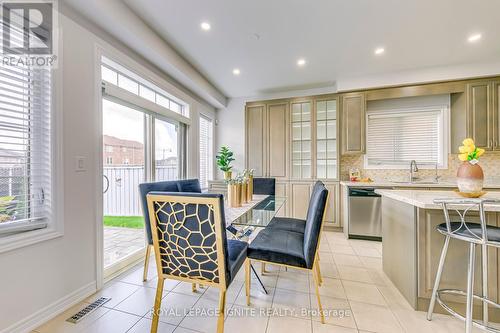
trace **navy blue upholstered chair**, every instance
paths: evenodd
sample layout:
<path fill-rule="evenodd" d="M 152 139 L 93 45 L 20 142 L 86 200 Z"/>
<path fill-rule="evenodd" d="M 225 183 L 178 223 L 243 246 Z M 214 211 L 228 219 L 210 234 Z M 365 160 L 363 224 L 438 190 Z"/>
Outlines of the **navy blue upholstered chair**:
<path fill-rule="evenodd" d="M 145 223 L 146 236 L 148 244 L 146 248 L 146 253 L 144 265 L 143 281 L 147 281 L 147 276 L 149 263 L 149 259 L 151 252 L 151 248 L 153 244 L 153 240 L 149 220 L 149 215 L 146 197 L 148 193 L 153 191 L 166 192 L 180 192 L 201 193 L 201 187 L 198 179 L 188 179 L 184 180 L 164 181 L 159 182 L 143 183 L 139 185 L 139 189 L 143 214 Z"/>
<path fill-rule="evenodd" d="M 323 183 L 319 182 L 314 187 L 309 204 L 306 220 L 298 227 L 298 221 L 296 226 L 284 227 L 285 223 L 265 228 L 260 232 L 249 246 L 248 251 L 248 258 L 247 265 L 249 266 L 251 260 L 258 261 L 264 264 L 273 264 L 288 267 L 292 267 L 311 271 L 314 277 L 319 308 L 322 322 L 324 323 L 324 316 L 319 295 L 319 287 L 321 283 L 321 276 L 319 268 L 319 262 L 318 251 L 321 233 L 328 200 L 329 193 Z M 249 283 L 247 283 L 247 303 L 250 304 L 249 291 Z M 246 280 L 250 279 L 249 273 L 247 273 Z"/>
<path fill-rule="evenodd" d="M 253 178 L 253 193 L 259 195 L 275 195 L 275 185 L 276 181 L 275 178 Z"/>
<path fill-rule="evenodd" d="M 158 274 L 158 280 L 151 332 L 156 333 L 159 319 L 164 283 L 164 279 L 172 279 L 220 288 L 218 321 L 217 332 L 223 333 L 226 290 L 247 258 L 247 243 L 237 240 L 227 240 L 226 235 L 226 223 L 224 213 L 223 194 L 164 192 L 150 192 L 147 196 L 147 202 Z"/>

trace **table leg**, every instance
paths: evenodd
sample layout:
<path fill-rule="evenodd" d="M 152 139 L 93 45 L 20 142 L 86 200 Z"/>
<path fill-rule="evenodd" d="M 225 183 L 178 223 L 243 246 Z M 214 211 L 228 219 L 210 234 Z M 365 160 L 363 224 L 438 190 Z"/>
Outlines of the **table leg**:
<path fill-rule="evenodd" d="M 252 271 L 257 279 L 263 290 L 265 294 L 269 294 L 268 293 L 265 287 L 256 271 L 254 267 L 252 266 L 254 265 L 250 265 L 252 270 Z"/>

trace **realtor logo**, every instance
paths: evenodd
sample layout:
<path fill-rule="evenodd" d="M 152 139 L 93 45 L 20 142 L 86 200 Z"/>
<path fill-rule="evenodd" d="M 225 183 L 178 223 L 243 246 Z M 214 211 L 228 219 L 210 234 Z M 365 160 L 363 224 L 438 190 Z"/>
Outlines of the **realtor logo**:
<path fill-rule="evenodd" d="M 4 1 L 0 3 L 2 11 L 0 16 L 2 33 L 2 63 L 6 65 L 53 66 L 56 59 L 55 52 L 55 24 L 56 15 L 53 1 L 13 1 Z"/>

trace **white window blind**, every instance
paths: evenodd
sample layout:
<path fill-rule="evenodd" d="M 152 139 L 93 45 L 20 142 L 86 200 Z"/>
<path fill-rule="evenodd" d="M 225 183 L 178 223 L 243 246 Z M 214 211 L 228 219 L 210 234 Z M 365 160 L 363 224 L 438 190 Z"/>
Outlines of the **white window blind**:
<path fill-rule="evenodd" d="M 414 160 L 421 164 L 435 164 L 442 165 L 446 154 L 444 135 L 444 114 L 447 107 L 433 107 L 417 110 L 383 111 L 367 112 L 367 139 L 366 160 L 367 166 L 400 166 L 406 168 L 410 161 Z"/>
<path fill-rule="evenodd" d="M 8 66 L 1 64 L 0 69 L 0 236 L 13 233 L 46 227 L 51 214 L 51 75 L 49 69 L 35 68 L 24 66 Z"/>
<path fill-rule="evenodd" d="M 199 175 L 201 187 L 205 189 L 208 188 L 208 180 L 212 180 L 213 176 L 213 124 L 212 120 L 202 115 L 201 114 L 199 124 L 199 139 L 200 161 L 200 168 L 199 166 L 200 175 Z"/>

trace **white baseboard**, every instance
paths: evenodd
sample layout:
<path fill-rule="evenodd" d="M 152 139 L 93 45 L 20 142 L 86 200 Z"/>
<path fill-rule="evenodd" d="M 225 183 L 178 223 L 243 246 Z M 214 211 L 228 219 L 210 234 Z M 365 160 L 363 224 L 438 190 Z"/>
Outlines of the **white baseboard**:
<path fill-rule="evenodd" d="M 18 322 L 0 331 L 0 333 L 26 333 L 30 332 L 46 322 L 50 320 L 71 307 L 72 306 L 80 302 L 89 296 L 96 292 L 96 281 L 93 281 L 64 297 L 56 301 Z"/>

